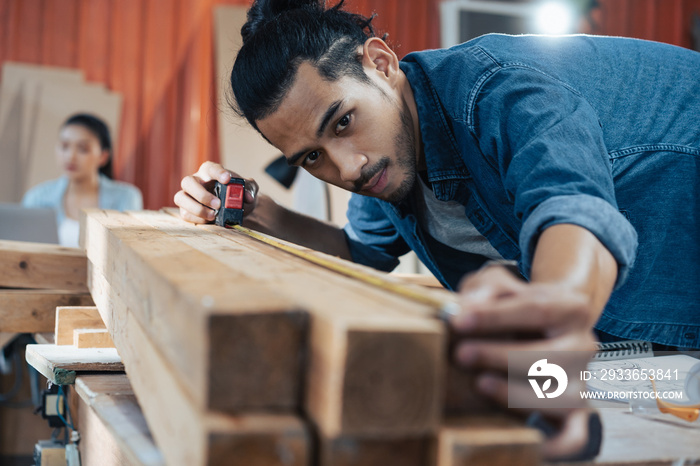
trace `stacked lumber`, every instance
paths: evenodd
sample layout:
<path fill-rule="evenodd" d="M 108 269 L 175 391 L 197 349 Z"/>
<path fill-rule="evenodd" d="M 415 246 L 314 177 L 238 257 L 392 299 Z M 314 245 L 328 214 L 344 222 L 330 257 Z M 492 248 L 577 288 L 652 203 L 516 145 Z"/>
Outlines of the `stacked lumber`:
<path fill-rule="evenodd" d="M 463 455 L 453 459 L 447 444 L 459 450 L 469 447 L 478 461 L 469 464 L 487 464 L 492 451 L 523 465 L 522 458 L 539 460 L 539 437 L 530 430 L 497 424 L 473 443 L 469 434 L 474 425 L 444 427 L 445 394 L 452 383 L 447 371 L 447 332 L 430 300 L 416 300 L 329 270 L 237 232 L 210 226 L 196 227 L 163 212 L 120 212 L 92 210 L 82 216 L 83 245 L 88 256 L 88 285 L 101 316 L 115 344 L 155 440 L 168 464 L 287 465 L 388 465 L 464 464 Z M 452 299 L 446 292 L 412 285 L 418 291 Z"/>
<path fill-rule="evenodd" d="M 66 307 L 60 306 L 56 308 L 55 332 L 51 343 L 31 344 L 26 346 L 26 360 L 33 367 L 53 383 L 60 385 L 69 385 L 74 383 L 79 372 L 123 372 L 124 368 L 120 357 L 96 307 L 92 306 L 74 306 Z"/>
<path fill-rule="evenodd" d="M 80 249 L 62 247 L 57 245 L 0 240 L 0 333 L 41 333 L 54 331 L 56 306 L 88 306 L 93 304 L 87 285 L 87 260 L 85 254 Z"/>

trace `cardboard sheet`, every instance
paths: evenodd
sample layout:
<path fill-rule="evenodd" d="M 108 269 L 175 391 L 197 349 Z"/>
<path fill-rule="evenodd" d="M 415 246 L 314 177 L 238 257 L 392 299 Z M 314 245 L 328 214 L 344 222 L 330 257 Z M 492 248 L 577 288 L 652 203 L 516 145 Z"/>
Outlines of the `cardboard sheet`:
<path fill-rule="evenodd" d="M 0 84 L 0 202 L 19 202 L 26 190 L 43 181 L 60 176 L 62 172 L 57 164 L 54 150 L 60 125 L 70 114 L 80 111 L 93 113 L 105 119 L 111 129 L 114 145 L 118 137 L 121 108 L 121 96 L 106 89 L 102 84 L 85 82 L 82 70 L 6 62 L 2 65 L 2 80 Z"/>

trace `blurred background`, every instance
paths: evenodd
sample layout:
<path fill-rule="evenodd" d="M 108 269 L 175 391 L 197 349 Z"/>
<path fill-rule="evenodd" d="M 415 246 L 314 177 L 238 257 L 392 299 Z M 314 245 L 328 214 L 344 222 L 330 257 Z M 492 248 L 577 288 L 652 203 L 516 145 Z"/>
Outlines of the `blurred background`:
<path fill-rule="evenodd" d="M 344 225 L 348 193 L 324 185 L 304 173 L 268 173 L 267 167 L 281 155 L 227 108 L 228 77 L 240 40 L 240 32 L 250 0 L 0 0 L 0 203 L 17 203 L 30 187 L 61 174 L 54 151 L 58 129 L 67 116 L 79 111 L 97 114 L 109 124 L 114 138 L 113 177 L 136 185 L 143 194 L 145 209 L 171 206 L 182 177 L 195 172 L 201 163 L 211 159 L 258 181 L 262 189 L 286 206 Z M 698 50 L 700 0 L 347 0 L 345 8 L 368 16 L 374 14 L 379 37 L 388 32 L 388 42 L 401 58 L 412 51 L 453 45 L 486 33 L 589 34 L 624 36 L 664 42 Z M 29 458 L 37 438 L 50 436 L 47 424 L 29 411 L 29 380 L 20 373 L 13 375 L 4 355 L 10 355 L 7 344 L 15 335 L 0 335 L 0 464 L 12 457 Z M 414 256 L 402 259 L 402 272 L 425 272 Z"/>
<path fill-rule="evenodd" d="M 59 122 L 41 123 L 37 108 L 48 95 L 72 102 L 71 110 L 93 105 L 103 109 L 115 137 L 114 178 L 135 184 L 143 192 L 145 208 L 154 209 L 170 205 L 183 175 L 193 173 L 204 160 L 220 161 L 248 176 L 252 176 L 284 204 L 294 204 L 293 194 L 264 174 L 262 169 L 278 154 L 234 116 L 223 99 L 228 71 L 232 64 L 248 0 L 0 0 L 0 64 L 3 68 L 0 107 L 0 170 L 6 180 L 0 179 L 0 202 L 17 202 L 31 185 L 55 175 L 53 147 Z M 367 15 L 376 13 L 375 25 L 401 57 L 414 50 L 452 45 L 487 32 L 526 33 L 586 33 L 634 37 L 665 42 L 688 48 L 698 47 L 693 41 L 693 29 L 700 11 L 700 0 L 562 0 L 532 1 L 347 0 L 347 9 Z M 16 102 L 16 89 L 22 84 L 7 82 L 17 68 L 8 65 L 40 65 L 44 70 L 44 98 L 24 97 L 24 104 Z M 77 72 L 82 78 L 84 99 L 74 90 L 76 86 L 45 75 L 54 71 Z M 343 223 L 345 197 L 339 195 L 332 217 L 338 223 Z M 27 132 L 49 130 L 49 135 L 34 135 L 28 144 Z M 101 94 L 85 91 L 85 87 L 101 87 Z M 24 124 L 20 132 L 25 141 L 17 143 L 18 128 Z M 42 71 L 30 75 L 36 82 Z M 67 108 L 53 101 L 44 104 Z M 28 149 L 34 149 L 36 155 L 28 156 Z"/>

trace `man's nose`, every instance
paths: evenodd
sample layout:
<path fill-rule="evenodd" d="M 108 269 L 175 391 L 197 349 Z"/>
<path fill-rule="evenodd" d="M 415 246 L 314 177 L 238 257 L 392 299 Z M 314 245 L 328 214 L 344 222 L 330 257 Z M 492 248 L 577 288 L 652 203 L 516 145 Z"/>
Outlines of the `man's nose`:
<path fill-rule="evenodd" d="M 341 180 L 345 182 L 353 182 L 357 180 L 361 177 L 363 167 L 367 164 L 368 160 L 364 154 L 352 151 L 347 151 L 337 150 L 329 154 L 336 166 Z"/>

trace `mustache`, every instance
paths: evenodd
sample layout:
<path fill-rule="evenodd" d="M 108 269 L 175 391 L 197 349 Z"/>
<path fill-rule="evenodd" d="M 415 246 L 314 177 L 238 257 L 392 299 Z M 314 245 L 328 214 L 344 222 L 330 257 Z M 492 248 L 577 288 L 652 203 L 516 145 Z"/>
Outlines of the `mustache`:
<path fill-rule="evenodd" d="M 365 185 L 377 174 L 379 173 L 387 167 L 389 163 L 389 157 L 383 157 L 373 166 L 364 171 L 358 179 L 353 182 L 354 186 L 352 190 L 355 194 L 362 190 Z"/>

